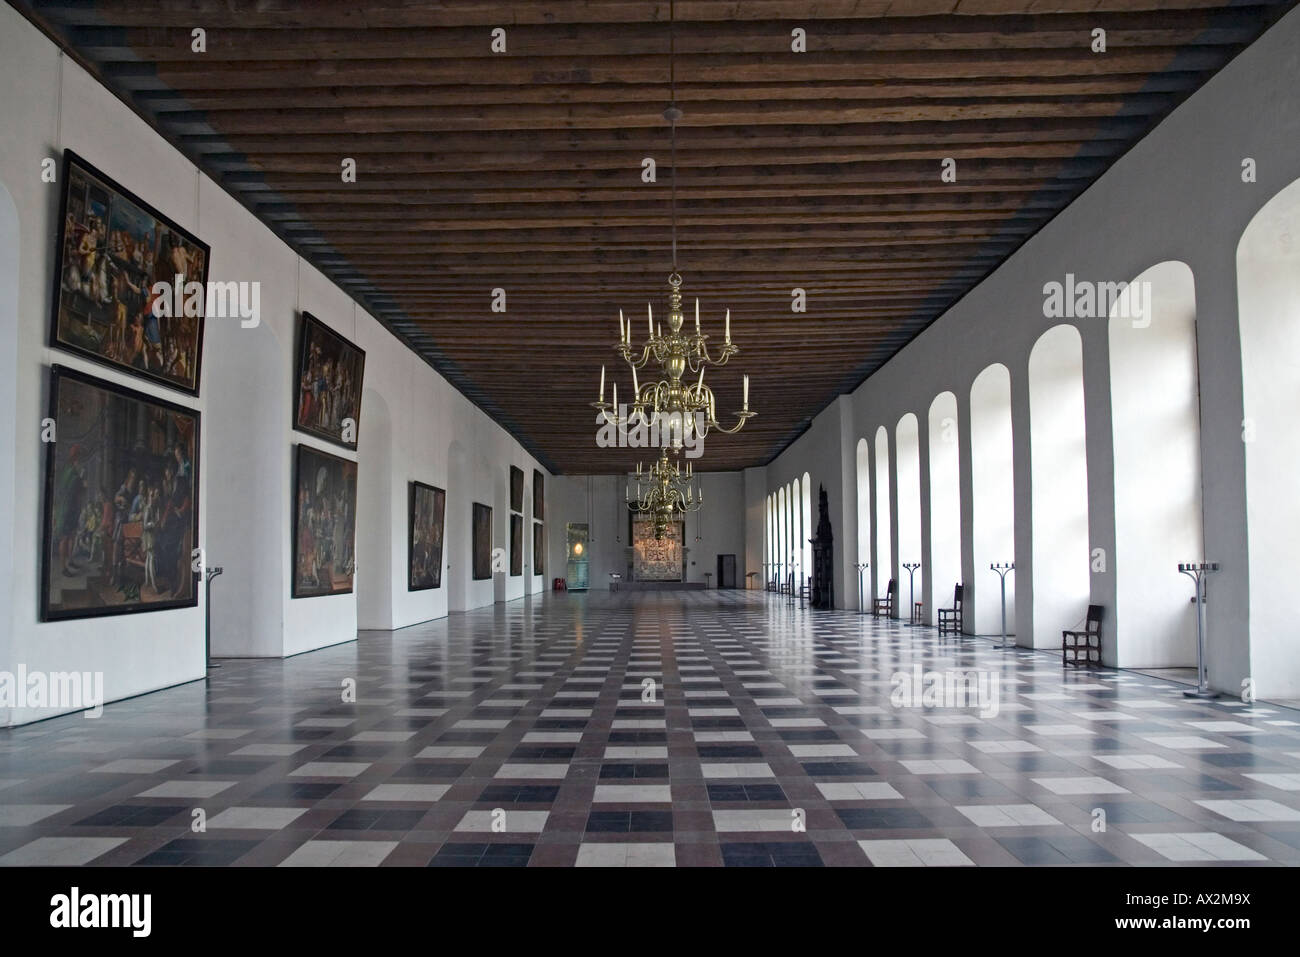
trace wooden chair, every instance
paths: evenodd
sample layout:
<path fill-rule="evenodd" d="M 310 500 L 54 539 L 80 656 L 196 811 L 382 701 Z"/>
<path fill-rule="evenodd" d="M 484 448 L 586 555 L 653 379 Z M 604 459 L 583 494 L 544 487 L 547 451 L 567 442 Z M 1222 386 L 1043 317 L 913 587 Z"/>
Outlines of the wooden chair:
<path fill-rule="evenodd" d="M 1100 605 L 1088 605 L 1083 630 L 1062 630 L 1062 641 L 1063 666 L 1085 667 L 1101 666 L 1102 633 L 1101 628 L 1104 617 L 1104 607 Z"/>
<path fill-rule="evenodd" d="M 938 623 L 939 633 L 941 637 L 949 633 L 961 635 L 964 630 L 963 610 L 964 588 L 963 584 L 955 584 L 953 604 L 953 608 L 938 608 Z"/>
<path fill-rule="evenodd" d="M 873 600 L 873 617 L 880 617 L 882 613 L 887 617 L 893 618 L 897 600 L 897 583 L 895 579 L 890 579 L 887 588 L 885 598 Z"/>

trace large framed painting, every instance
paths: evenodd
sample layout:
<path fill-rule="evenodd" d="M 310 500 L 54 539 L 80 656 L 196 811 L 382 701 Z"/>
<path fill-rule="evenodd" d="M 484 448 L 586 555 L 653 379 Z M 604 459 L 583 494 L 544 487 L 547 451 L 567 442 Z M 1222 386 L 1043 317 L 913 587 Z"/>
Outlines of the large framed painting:
<path fill-rule="evenodd" d="M 492 510 L 489 506 L 478 503 L 472 503 L 472 578 L 475 580 L 490 579 L 492 574 L 491 552 L 492 532 Z"/>
<path fill-rule="evenodd" d="M 197 585 L 191 557 L 198 538 L 199 413 L 55 364 L 51 370 L 49 415 L 54 424 L 46 454 L 40 611 L 42 621 L 153 611 L 197 605 Z"/>
<path fill-rule="evenodd" d="M 445 510 L 445 490 L 413 480 L 410 484 L 408 544 L 408 590 L 415 591 L 440 588 L 441 580 Z"/>
<path fill-rule="evenodd" d="M 524 488 L 524 471 L 514 466 L 510 466 L 510 507 L 513 512 L 523 512 Z"/>
<path fill-rule="evenodd" d="M 293 428 L 352 450 L 357 448 L 360 421 L 365 352 L 341 336 L 309 313 L 302 312 L 298 335 Z"/>
<path fill-rule="evenodd" d="M 533 474 L 533 517 L 538 520 L 543 520 L 545 516 L 544 485 L 544 477 L 542 471 L 534 469 Z"/>
<path fill-rule="evenodd" d="M 355 563 L 355 526 L 357 479 L 357 463 L 298 443 L 295 471 L 295 498 L 293 516 L 293 566 L 291 598 L 299 598 L 352 593 Z"/>
<path fill-rule="evenodd" d="M 210 250 L 208 246 L 68 149 L 64 156 L 50 339 L 51 345 L 191 394 L 198 396 Z"/>
<path fill-rule="evenodd" d="M 533 565 L 532 570 L 534 576 L 542 576 L 544 572 L 544 526 L 540 523 L 533 523 Z"/>
<path fill-rule="evenodd" d="M 519 515 L 510 515 L 510 575 L 513 577 L 522 575 L 523 553 L 523 517 Z"/>

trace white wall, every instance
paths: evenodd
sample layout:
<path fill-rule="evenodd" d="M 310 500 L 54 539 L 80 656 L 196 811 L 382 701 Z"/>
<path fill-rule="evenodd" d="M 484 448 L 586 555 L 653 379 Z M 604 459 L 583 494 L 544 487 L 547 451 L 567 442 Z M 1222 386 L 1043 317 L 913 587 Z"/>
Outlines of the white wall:
<path fill-rule="evenodd" d="M 440 590 L 406 592 L 407 481 L 415 479 L 448 489 L 448 526 L 487 487 L 499 544 L 506 543 L 509 511 L 497 503 L 512 463 L 525 470 L 528 500 L 535 461 L 506 432 L 239 205 L 10 7 L 0 7 L 0 73 L 6 93 L 0 103 L 0 387 L 13 413 L 0 426 L 0 572 L 13 555 L 0 617 L 0 670 L 104 671 L 106 698 L 114 700 L 202 677 L 204 673 L 204 607 L 39 624 L 37 607 L 44 456 L 37 429 L 15 431 L 15 423 L 39 423 L 47 408 L 49 364 L 58 363 L 197 409 L 201 412 L 199 538 L 209 564 L 226 569 L 213 583 L 213 654 L 280 657 L 356 638 L 360 597 L 364 591 L 367 624 L 399 627 L 494 601 L 493 582 L 467 584 L 458 605 L 449 604 L 448 574 Z M 69 147 L 211 245 L 210 280 L 261 282 L 261 326 L 248 330 L 229 320 L 208 320 L 198 400 L 47 346 L 55 230 L 61 185 L 41 182 L 40 161 L 60 158 Z M 291 488 L 295 443 L 317 445 L 345 457 L 358 456 L 291 430 L 293 347 L 299 308 L 311 312 L 367 351 L 359 497 L 357 594 L 290 600 Z M 464 443 L 466 474 L 449 484 L 448 451 L 454 440 Z M 542 583 L 524 576 L 505 581 L 502 597 L 510 601 Z M 16 210 L 21 258 L 15 264 L 6 196 Z M 56 713 L 0 712 L 0 723 L 21 723 Z M 446 548 L 447 562 L 468 566 L 468 535 L 461 553 Z M 384 469 L 383 432 L 391 435 Z"/>
<path fill-rule="evenodd" d="M 1178 259 L 1189 266 L 1196 282 L 1204 539 L 1223 568 L 1210 587 L 1208 660 L 1211 685 L 1235 695 L 1251 672 L 1249 578 L 1246 520 L 1246 456 L 1240 436 L 1244 414 L 1235 248 L 1248 223 L 1270 198 L 1300 177 L 1300 103 L 1295 80 L 1300 73 L 1300 10 L 1293 10 L 1194 94 L 1011 257 L 852 393 L 829 406 L 791 446 L 767 466 L 770 489 L 810 461 L 826 476 L 853 470 L 853 440 L 909 411 L 921 414 L 941 391 L 958 395 L 958 421 L 965 423 L 970 385 L 986 366 L 1001 361 L 1012 371 L 1013 462 L 1018 554 L 1032 552 L 1028 394 L 1022 384 L 1031 347 L 1052 322 L 1043 317 L 1043 286 L 1071 274 L 1097 282 L 1127 282 L 1155 263 Z M 1126 410 L 1112 407 L 1107 323 L 1104 318 L 1072 320 L 1082 338 L 1087 439 L 1089 544 L 1115 556 L 1115 465 L 1110 422 Z M 1109 629 L 1105 661 L 1114 665 L 1117 575 L 1125 575 L 1112 560 L 1106 573 L 1091 575 L 1091 601 L 1106 606 Z M 966 432 L 959 429 L 963 579 L 977 573 L 970 550 L 971 489 Z M 1015 573 L 1016 618 L 1023 633 L 1033 633 L 1033 569 L 1024 563 Z M 851 476 L 831 492 L 836 503 L 856 500 Z M 835 517 L 837 535 L 857 527 L 840 506 Z M 1241 181 L 1242 162 L 1247 156 L 1256 163 L 1257 182 Z M 985 566 L 978 583 L 983 592 L 997 583 Z"/>
<path fill-rule="evenodd" d="M 1300 369 L 1296 363 L 1300 351 L 1300 179 L 1275 195 L 1251 222 L 1237 250 L 1244 399 L 1243 439 L 1245 443 L 1249 534 L 1251 670 L 1259 697 L 1300 698 L 1300 638 L 1294 625 L 1295 563 L 1300 525 L 1300 503 L 1296 472 L 1300 459 Z M 1211 578 L 1211 601 L 1216 586 Z"/>

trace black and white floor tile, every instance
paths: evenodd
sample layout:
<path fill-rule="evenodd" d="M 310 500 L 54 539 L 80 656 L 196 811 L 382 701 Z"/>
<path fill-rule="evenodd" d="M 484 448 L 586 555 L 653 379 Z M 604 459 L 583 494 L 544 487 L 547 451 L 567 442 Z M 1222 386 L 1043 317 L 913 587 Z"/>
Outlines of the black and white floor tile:
<path fill-rule="evenodd" d="M 921 866 L 1300 864 L 1300 714 L 1278 706 L 1184 699 L 1180 683 L 1112 670 L 1064 673 L 1054 657 L 974 639 L 940 641 L 934 631 L 857 615 L 798 608 L 762 591 L 561 594 L 485 609 L 280 661 L 228 660 L 209 679 L 109 706 L 98 720 L 74 715 L 0 733 L 0 865 L 417 866 Z M 981 702 L 897 704 L 897 677 L 951 674 L 997 677 L 998 697 Z"/>

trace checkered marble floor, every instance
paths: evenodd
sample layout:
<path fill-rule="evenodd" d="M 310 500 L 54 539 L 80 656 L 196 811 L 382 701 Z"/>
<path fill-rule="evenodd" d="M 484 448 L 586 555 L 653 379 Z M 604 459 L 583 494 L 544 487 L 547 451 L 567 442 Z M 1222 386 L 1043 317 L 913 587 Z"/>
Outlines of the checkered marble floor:
<path fill-rule="evenodd" d="M 0 733 L 0 865 L 521 866 L 922 866 L 1300 864 L 1300 714 L 1274 706 L 1184 700 L 1180 684 L 1123 672 L 1063 672 L 1058 659 L 974 639 L 940 641 L 932 629 L 795 607 L 763 591 L 560 594 L 489 608 L 280 661 L 228 660 L 209 679 L 109 706 L 98 720 L 72 716 Z M 902 678 L 976 675 L 993 697 L 979 701 L 901 697 Z"/>

